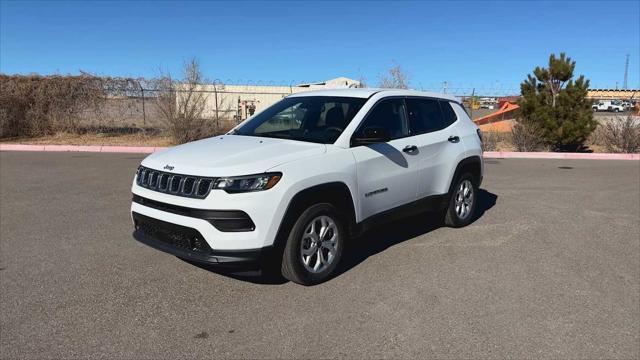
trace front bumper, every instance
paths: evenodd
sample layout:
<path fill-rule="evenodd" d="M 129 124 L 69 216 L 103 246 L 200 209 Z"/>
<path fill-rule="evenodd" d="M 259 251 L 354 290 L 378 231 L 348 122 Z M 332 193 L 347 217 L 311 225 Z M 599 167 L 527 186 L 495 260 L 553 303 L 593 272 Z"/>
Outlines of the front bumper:
<path fill-rule="evenodd" d="M 189 261 L 224 266 L 240 266 L 245 267 L 260 266 L 271 254 L 273 248 L 269 247 L 256 249 L 238 250 L 212 250 L 198 230 L 152 218 L 132 211 L 135 230 L 132 235 L 135 239 L 151 247 Z"/>
<path fill-rule="evenodd" d="M 205 199 L 197 199 L 166 194 L 141 187 L 136 184 L 134 179 L 132 190 L 134 198 L 131 204 L 131 211 L 148 217 L 183 226 L 197 230 L 212 249 L 223 251 L 243 251 L 249 249 L 256 249 L 273 246 L 288 200 L 285 188 L 276 187 L 267 191 L 233 194 L 229 194 L 221 190 L 212 191 Z"/>

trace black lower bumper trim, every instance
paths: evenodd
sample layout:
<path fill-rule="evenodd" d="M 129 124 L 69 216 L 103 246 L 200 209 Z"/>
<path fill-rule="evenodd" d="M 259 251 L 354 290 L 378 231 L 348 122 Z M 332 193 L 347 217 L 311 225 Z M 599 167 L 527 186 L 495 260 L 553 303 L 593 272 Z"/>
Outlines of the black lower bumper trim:
<path fill-rule="evenodd" d="M 207 252 L 197 251 L 192 251 L 161 240 L 146 232 L 144 227 L 138 226 L 133 233 L 133 237 L 140 242 L 156 249 L 173 255 L 186 260 L 202 263 L 224 266 L 237 266 L 248 267 L 252 265 L 259 265 L 268 257 L 271 252 L 272 247 L 268 247 L 256 249 L 240 250 L 211 250 Z M 139 218 L 143 216 L 134 212 L 134 219 Z M 165 223 L 170 226 L 174 224 Z"/>
<path fill-rule="evenodd" d="M 180 215 L 202 219 L 207 221 L 220 231 L 225 232 L 249 232 L 255 230 L 255 225 L 250 217 L 244 211 L 236 210 L 206 210 L 190 208 L 176 205 L 169 204 L 149 199 L 133 194 L 132 201 L 141 205 L 155 209 Z"/>

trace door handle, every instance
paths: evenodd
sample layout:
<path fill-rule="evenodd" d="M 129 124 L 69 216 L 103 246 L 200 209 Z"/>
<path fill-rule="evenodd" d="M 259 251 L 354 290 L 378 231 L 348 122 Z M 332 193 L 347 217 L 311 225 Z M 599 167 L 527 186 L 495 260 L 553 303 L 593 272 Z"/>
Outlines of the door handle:
<path fill-rule="evenodd" d="M 461 139 L 457 136 L 450 136 L 448 139 L 449 142 L 454 143 L 458 143 L 460 140 Z"/>
<path fill-rule="evenodd" d="M 403 152 L 408 153 L 414 152 L 418 150 L 417 146 L 415 145 L 408 145 L 403 148 Z"/>

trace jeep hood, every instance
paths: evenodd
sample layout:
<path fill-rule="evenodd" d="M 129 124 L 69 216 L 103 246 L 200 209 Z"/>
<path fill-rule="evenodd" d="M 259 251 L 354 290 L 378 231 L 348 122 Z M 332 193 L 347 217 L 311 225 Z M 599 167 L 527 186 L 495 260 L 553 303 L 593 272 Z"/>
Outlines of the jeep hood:
<path fill-rule="evenodd" d="M 153 169 L 182 174 L 218 177 L 219 176 L 233 176 L 254 174 L 264 172 L 276 166 L 289 162 L 320 154 L 326 152 L 326 146 L 321 144 L 280 139 L 233 135 L 224 135 L 189 143 L 166 149 L 152 154 L 143 160 L 142 165 Z"/>

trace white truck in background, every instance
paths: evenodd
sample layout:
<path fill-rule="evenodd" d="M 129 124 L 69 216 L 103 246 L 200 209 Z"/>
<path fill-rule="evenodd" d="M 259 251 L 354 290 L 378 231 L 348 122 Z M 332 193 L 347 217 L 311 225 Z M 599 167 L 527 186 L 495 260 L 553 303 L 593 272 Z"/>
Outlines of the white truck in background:
<path fill-rule="evenodd" d="M 592 105 L 592 109 L 597 112 L 598 111 L 620 112 L 624 112 L 625 109 L 621 100 L 601 100 L 596 102 Z"/>

